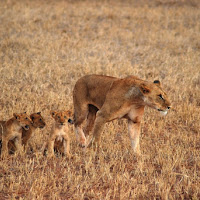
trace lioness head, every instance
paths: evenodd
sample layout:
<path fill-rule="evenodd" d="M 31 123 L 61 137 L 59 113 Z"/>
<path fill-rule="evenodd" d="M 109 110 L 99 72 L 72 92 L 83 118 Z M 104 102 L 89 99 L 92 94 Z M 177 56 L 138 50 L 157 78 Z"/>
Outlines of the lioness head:
<path fill-rule="evenodd" d="M 155 80 L 153 83 L 145 82 L 146 83 L 141 83 L 139 87 L 144 97 L 143 98 L 146 105 L 148 105 L 148 106 L 158 110 L 162 115 L 166 115 L 168 111 L 170 108 L 170 102 L 168 98 L 166 93 L 165 93 L 161 87 L 160 81 L 159 80 Z"/>
<path fill-rule="evenodd" d="M 72 114 L 73 113 L 69 110 L 65 111 L 58 111 L 60 112 L 55 111 L 51 111 L 51 115 L 55 120 L 55 121 L 58 125 L 62 125 L 61 126 L 66 124 L 67 122 L 68 124 L 68 120 L 71 116 Z"/>
<path fill-rule="evenodd" d="M 41 128 L 45 127 L 46 124 L 42 116 L 41 117 L 41 112 L 36 112 L 38 113 L 34 113 L 30 115 L 31 121 L 32 119 L 32 126 L 36 128 Z"/>
<path fill-rule="evenodd" d="M 19 124 L 19 125 L 25 129 L 26 130 L 28 130 L 30 127 L 32 123 L 32 121 L 28 115 L 27 116 L 26 112 L 22 113 L 18 113 L 20 114 L 14 113 L 13 115 L 15 119 Z"/>

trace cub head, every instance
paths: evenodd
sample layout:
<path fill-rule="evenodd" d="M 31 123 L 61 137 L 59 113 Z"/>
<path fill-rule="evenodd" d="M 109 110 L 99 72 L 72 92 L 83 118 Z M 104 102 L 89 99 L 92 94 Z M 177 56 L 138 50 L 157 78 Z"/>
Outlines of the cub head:
<path fill-rule="evenodd" d="M 14 113 L 13 115 L 15 119 L 19 124 L 20 126 L 26 130 L 28 130 L 32 124 L 32 120 L 30 118 L 26 113 L 26 112 L 22 113 Z"/>
<path fill-rule="evenodd" d="M 155 80 L 153 83 L 147 82 L 141 83 L 139 87 L 140 90 L 143 95 L 143 99 L 145 103 L 145 105 L 149 105 L 148 106 L 158 110 L 162 115 L 166 115 L 169 109 L 171 104 L 166 93 L 164 92 L 162 88 L 159 80 Z"/>
<path fill-rule="evenodd" d="M 57 111 L 59 112 L 55 111 L 51 111 L 51 115 L 54 119 L 57 124 L 63 126 L 61 125 L 65 125 L 69 122 L 70 123 L 68 119 L 71 117 L 72 113 L 70 110 L 66 110 L 68 111 Z"/>
<path fill-rule="evenodd" d="M 30 117 L 32 121 L 32 126 L 36 128 L 44 128 L 46 124 L 42 116 L 41 117 L 41 112 L 36 112 L 38 113 L 34 113 L 30 115 Z"/>

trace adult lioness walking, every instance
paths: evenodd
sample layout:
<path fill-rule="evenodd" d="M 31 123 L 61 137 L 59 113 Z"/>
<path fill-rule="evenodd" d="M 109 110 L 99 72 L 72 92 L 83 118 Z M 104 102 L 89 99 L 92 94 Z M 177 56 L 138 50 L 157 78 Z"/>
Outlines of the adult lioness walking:
<path fill-rule="evenodd" d="M 114 77 L 98 75 L 88 75 L 79 79 L 76 83 L 73 92 L 74 114 L 74 122 L 76 134 L 78 140 L 84 147 L 86 144 L 86 136 L 93 128 L 93 135 L 91 140 L 88 146 L 92 145 L 97 146 L 100 140 L 100 135 L 103 129 L 105 123 L 113 120 L 119 118 L 124 118 L 128 119 L 128 129 L 131 142 L 134 152 L 140 153 L 139 141 L 141 120 L 144 112 L 144 108 L 146 105 L 153 108 L 159 110 L 162 114 L 166 114 L 170 107 L 170 103 L 166 94 L 162 89 L 159 81 L 157 80 L 152 83 L 147 81 L 142 80 L 134 76 L 130 76 L 122 79 Z M 87 122 L 83 132 L 81 125 L 87 117 Z"/>

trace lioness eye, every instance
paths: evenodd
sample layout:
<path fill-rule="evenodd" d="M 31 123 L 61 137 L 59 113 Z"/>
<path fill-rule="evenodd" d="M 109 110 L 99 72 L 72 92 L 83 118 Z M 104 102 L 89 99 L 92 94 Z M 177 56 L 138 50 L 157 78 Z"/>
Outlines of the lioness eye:
<path fill-rule="evenodd" d="M 164 99 L 161 94 L 157 95 L 161 98 L 160 99 L 164 100 Z"/>
<path fill-rule="evenodd" d="M 63 117 L 66 119 L 66 116 Z"/>
<path fill-rule="evenodd" d="M 28 120 L 27 116 L 25 119 Z"/>

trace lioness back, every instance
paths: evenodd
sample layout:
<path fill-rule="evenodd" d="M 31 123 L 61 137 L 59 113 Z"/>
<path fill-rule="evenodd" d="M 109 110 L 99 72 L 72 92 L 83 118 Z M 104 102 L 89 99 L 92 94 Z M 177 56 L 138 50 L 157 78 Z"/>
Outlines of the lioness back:
<path fill-rule="evenodd" d="M 111 86 L 114 81 L 118 80 L 118 78 L 114 77 L 99 75 L 87 75 L 85 76 L 80 78 L 76 83 L 73 91 L 73 95 L 74 101 L 78 101 L 80 99 L 83 101 L 87 102 L 88 104 L 92 104 L 96 106 L 99 110 L 105 101 L 106 95 Z M 97 89 L 98 87 L 98 91 Z"/>

